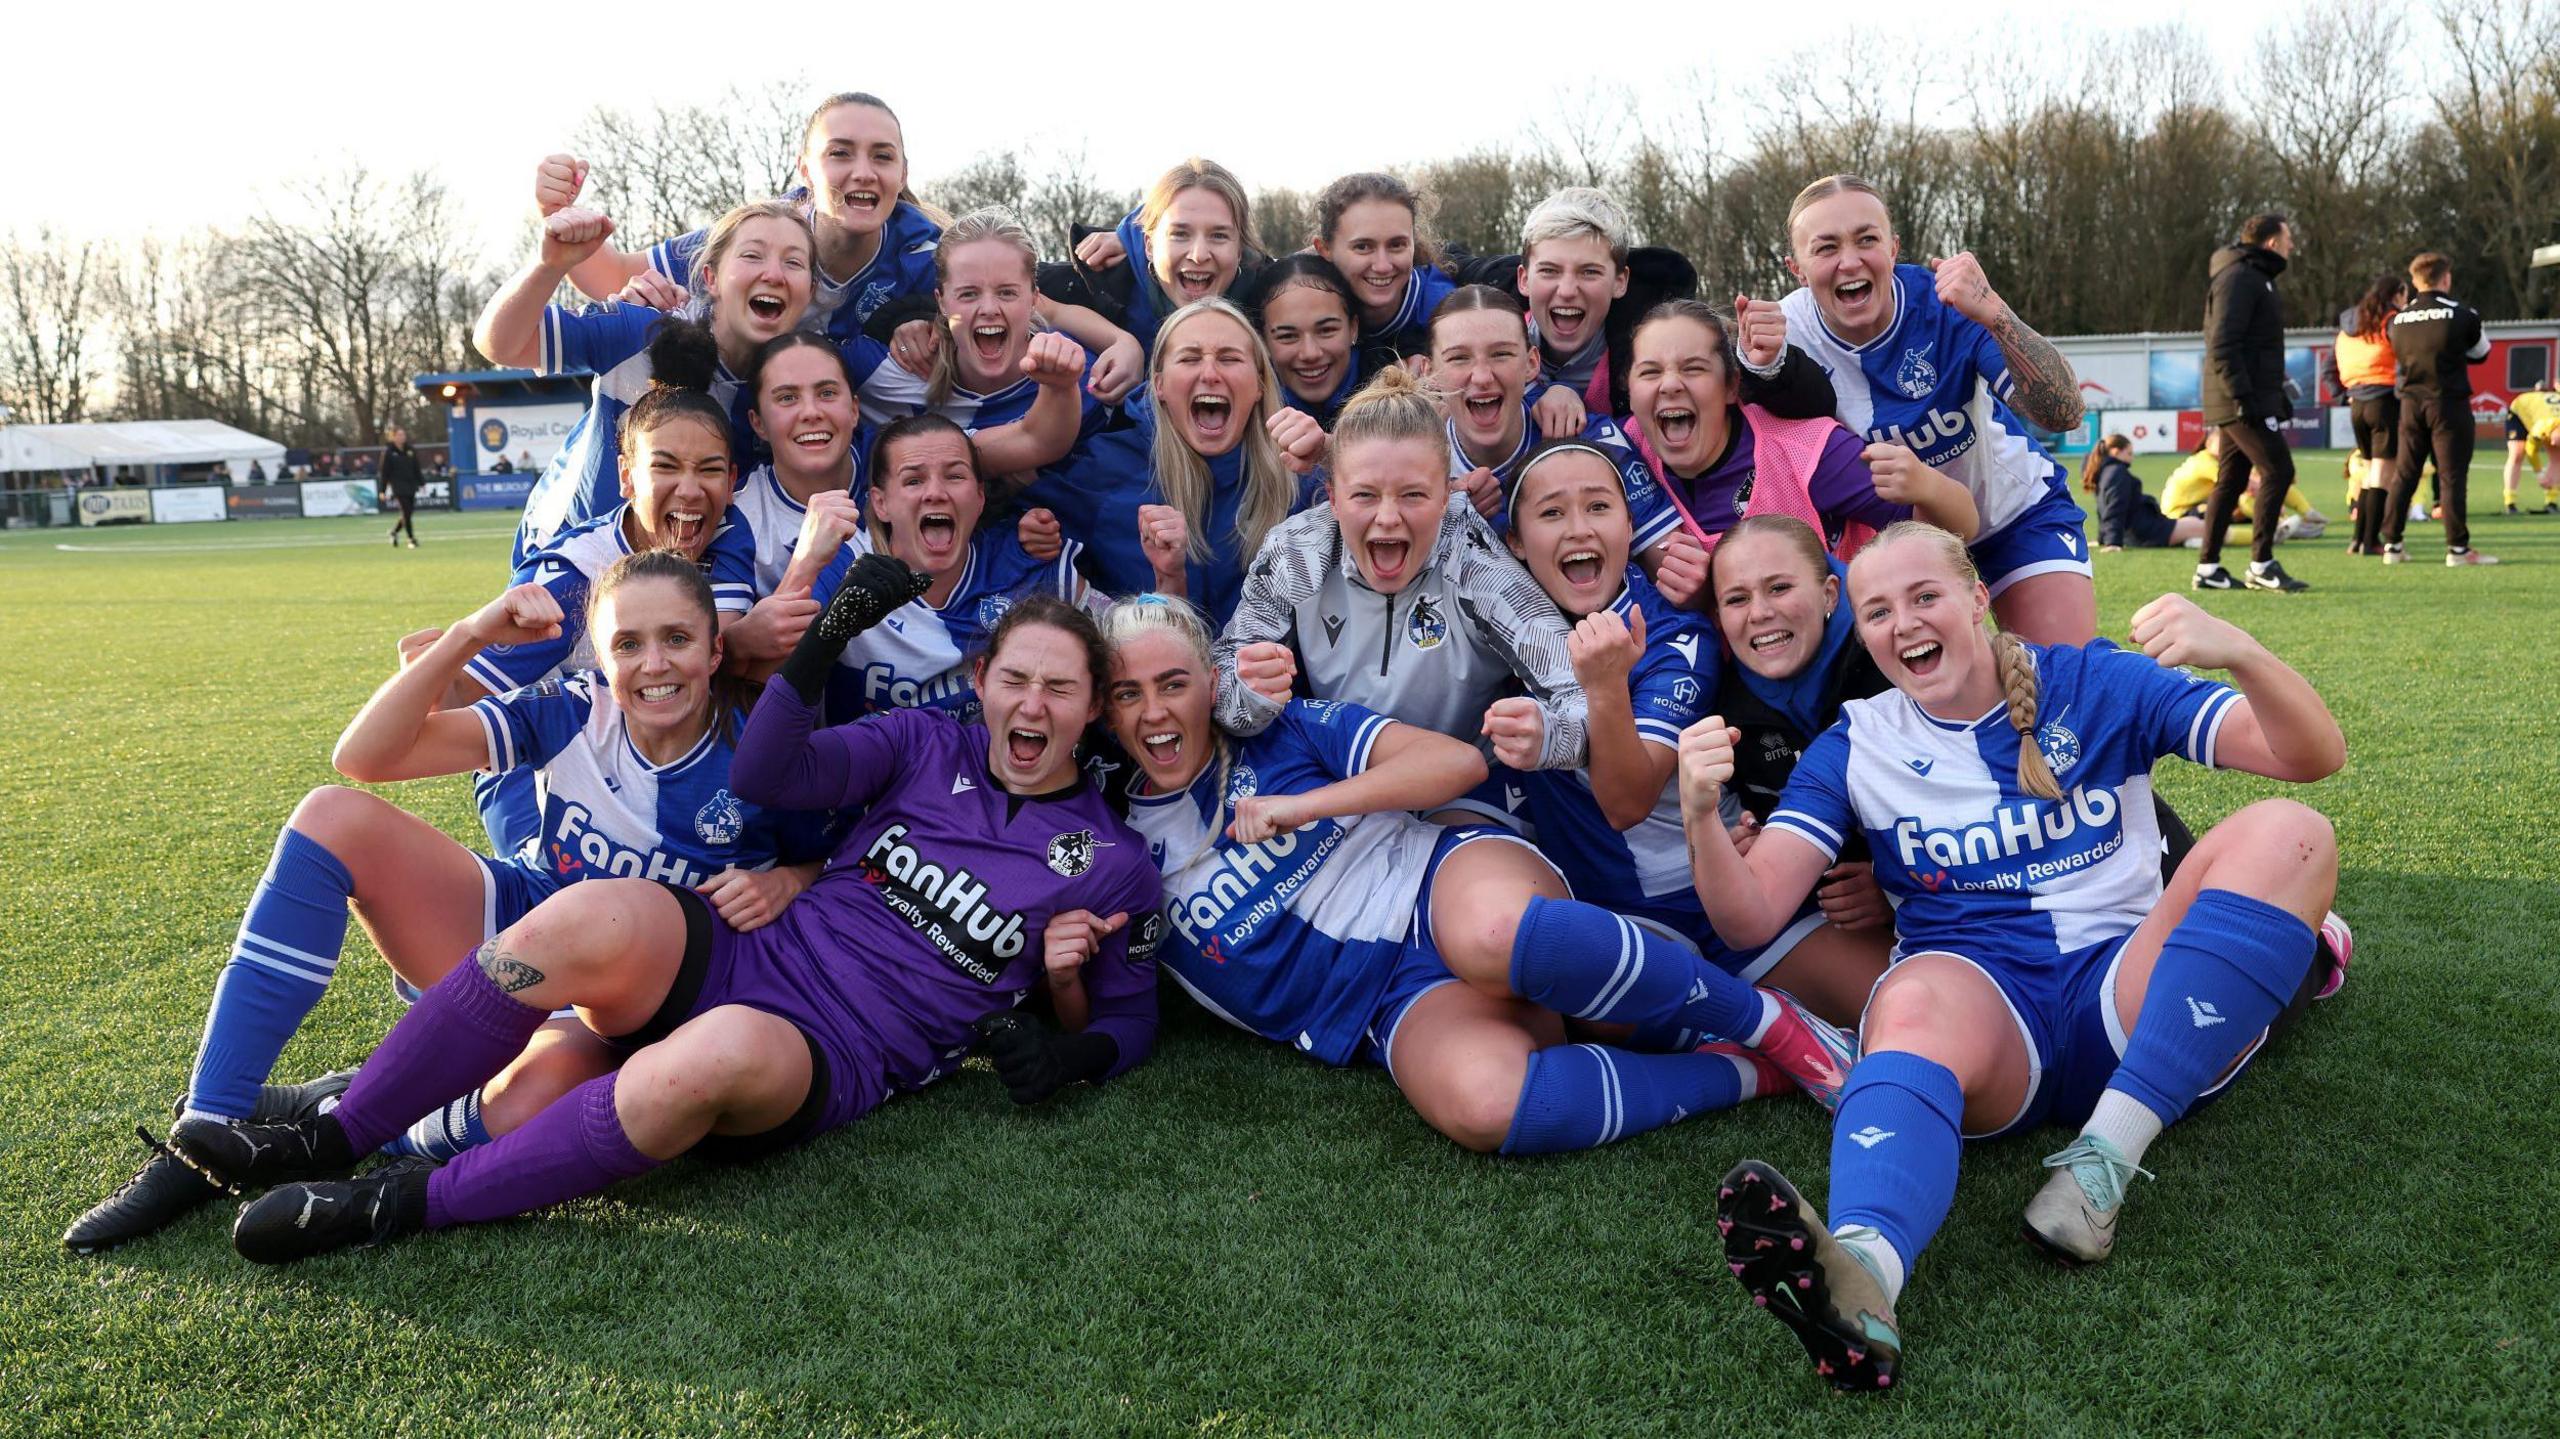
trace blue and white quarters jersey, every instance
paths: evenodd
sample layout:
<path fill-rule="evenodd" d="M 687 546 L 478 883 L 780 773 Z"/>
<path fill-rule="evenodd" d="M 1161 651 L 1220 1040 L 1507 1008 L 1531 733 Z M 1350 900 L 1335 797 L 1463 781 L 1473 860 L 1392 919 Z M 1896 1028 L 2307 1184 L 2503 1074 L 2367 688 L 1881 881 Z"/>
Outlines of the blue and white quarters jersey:
<path fill-rule="evenodd" d="M 1355 1058 L 1413 927 L 1415 902 L 1442 830 L 1398 811 L 1325 819 L 1254 845 L 1239 845 L 1226 835 L 1234 801 L 1250 795 L 1304 793 L 1367 769 L 1378 737 L 1393 721 L 1349 703 L 1296 700 L 1258 736 L 1234 741 L 1229 765 L 1209 764 L 1191 786 L 1175 795 L 1131 795 L 1128 816 L 1162 872 L 1169 933 L 1157 957 L 1197 1001 L 1225 1021 L 1335 1066 Z"/>
<path fill-rule="evenodd" d="M 891 419 L 930 412 L 949 420 L 973 435 L 1022 420 L 1038 397 L 1039 386 L 1026 376 L 984 394 L 956 383 L 940 405 L 929 403 L 929 382 L 888 359 L 886 348 L 866 340 L 846 347 L 847 360 L 857 381 L 865 421 L 885 423 Z M 1095 434 L 1110 417 L 1111 408 L 1080 385 L 1081 412 L 1079 438 Z M 1088 386 L 1097 355 L 1087 348 L 1085 365 Z"/>
<path fill-rule="evenodd" d="M 806 517 L 806 506 L 790 495 L 767 464 L 756 468 L 736 487 L 729 519 L 732 526 L 743 526 L 753 545 L 752 594 L 757 601 L 774 594 L 793 559 Z M 866 531 L 856 530 L 837 558 L 846 563 L 870 547 Z M 857 454 L 868 449 L 871 429 L 865 424 L 856 434 Z M 854 494 L 863 494 L 858 458 Z"/>
<path fill-rule="evenodd" d="M 1622 479 L 1634 537 L 1630 553 L 1641 553 L 1669 537 L 1679 527 L 1679 517 L 1629 435 L 1608 417 L 1593 414 L 1587 419 L 1580 436 L 1610 456 Z M 1543 388 L 1524 399 L 1522 436 L 1508 457 L 1488 467 L 1506 485 L 1530 452 L 1541 442 L 1542 432 L 1530 408 Z M 1453 420 L 1446 425 L 1451 480 L 1461 479 L 1480 466 L 1466 453 Z M 1497 533 L 1508 533 L 1507 515 L 1499 511 L 1489 519 Z"/>
<path fill-rule="evenodd" d="M 931 295 L 936 287 L 935 258 L 941 228 L 912 203 L 902 200 L 895 205 L 881 235 L 881 244 L 870 263 L 841 282 L 826 274 L 822 265 L 813 270 L 811 302 L 799 326 L 844 341 L 859 336 L 872 314 L 891 300 L 911 295 Z M 681 286 L 690 286 L 695 260 L 708 240 L 707 228 L 655 243 L 647 253 L 648 267 Z M 782 197 L 808 215 L 808 191 L 796 185 Z"/>
<path fill-rule="evenodd" d="M 489 646 L 465 664 L 465 673 L 493 694 L 504 694 L 563 672 L 590 668 L 596 663 L 586 626 L 586 607 L 592 583 L 632 549 L 622 523 L 628 506 L 619 506 L 565 531 L 517 566 L 508 584 L 539 583 L 551 592 L 563 612 L 562 634 L 550 640 L 515 646 Z M 753 606 L 755 540 L 736 509 L 730 510 L 701 559 L 720 615 L 743 614 Z"/>
<path fill-rule="evenodd" d="M 1863 345 L 1851 346 L 1830 333 L 1808 288 L 1799 288 L 1781 300 L 1789 340 L 1818 362 L 1832 380 L 1839 422 L 1871 442 L 1899 443 L 1969 489 L 1980 511 L 1981 528 L 1975 543 L 1997 534 L 2039 503 L 2055 498 L 2072 506 L 2068 477 L 2006 404 L 2014 385 L 2007 361 L 1986 329 L 1938 299 L 1933 273 L 1919 265 L 1899 264 L 1892 273 L 1895 320 L 1885 333 Z"/>
<path fill-rule="evenodd" d="M 1058 556 L 1043 562 L 1023 550 L 1011 520 L 998 520 L 972 535 L 955 588 L 939 607 L 919 598 L 897 609 L 848 643 L 829 676 L 823 712 L 827 724 L 842 724 L 882 710 L 920 708 L 943 710 L 965 723 L 977 723 L 982 707 L 969 675 L 970 665 L 996 624 L 1018 599 L 1031 594 L 1050 594 L 1092 611 L 1104 605 L 1077 571 L 1084 546 L 1069 538 Z M 812 596 L 822 605 L 831 600 L 856 554 L 850 545 L 822 572 Z"/>
<path fill-rule="evenodd" d="M 515 854 L 499 856 L 554 887 L 596 877 L 639 877 L 693 887 L 726 867 L 768 869 L 778 856 L 775 815 L 736 797 L 728 787 L 732 746 L 715 723 L 687 753 L 664 765 L 653 765 L 638 752 L 603 676 L 584 671 L 481 700 L 471 708 L 487 733 L 489 773 L 532 769 L 541 824 Z"/>
<path fill-rule="evenodd" d="M 650 334 L 665 313 L 648 307 L 609 302 L 580 311 L 554 305 L 544 310 L 537 372 L 544 375 L 592 372 L 591 403 L 528 494 L 510 562 L 518 565 L 563 531 L 620 505 L 619 443 L 622 417 L 650 388 L 655 372 L 646 352 Z M 730 415 L 732 457 L 742 468 L 762 446 L 748 417 L 753 398 L 723 364 L 719 367 L 709 393 Z"/>
<path fill-rule="evenodd" d="M 2162 891 L 2151 773 L 2155 760 L 2173 754 L 2211 766 L 2219 730 L 2240 695 L 2222 683 L 2172 669 L 2101 639 L 2080 647 L 2029 647 L 2039 683 L 2037 742 L 2066 794 L 2055 802 L 2021 791 L 2015 774 L 2020 741 L 2001 704 L 1970 724 L 1935 719 L 1897 689 L 1845 703 L 1839 722 L 1808 746 L 1767 821 L 1833 858 L 1854 826 L 1869 838 L 1877 881 L 1897 906 L 1897 957 L 1942 950 L 2015 971 L 2053 971 L 2063 957 L 2131 932 L 2154 907 Z"/>
<path fill-rule="evenodd" d="M 1702 934 L 1704 917 L 1695 893 L 1676 780 L 1666 784 L 1651 813 L 1629 830 L 1619 831 L 1608 821 L 1591 789 L 1587 768 L 1534 770 L 1505 776 L 1521 789 L 1542 850 L 1566 877 L 1576 898 L 1616 911 L 1653 917 L 1692 937 Z M 1710 620 L 1672 606 L 1633 564 L 1628 566 L 1625 590 L 1609 609 L 1623 617 L 1640 610 L 1645 624 L 1645 648 L 1627 678 L 1632 712 L 1639 739 L 1677 751 L 1682 731 L 1712 711 L 1722 659 L 1721 639 Z"/>

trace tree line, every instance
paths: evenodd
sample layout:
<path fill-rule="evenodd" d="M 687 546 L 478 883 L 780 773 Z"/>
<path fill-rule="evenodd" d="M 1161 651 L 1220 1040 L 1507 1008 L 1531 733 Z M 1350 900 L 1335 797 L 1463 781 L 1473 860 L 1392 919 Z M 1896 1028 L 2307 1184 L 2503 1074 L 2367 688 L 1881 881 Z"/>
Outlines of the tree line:
<path fill-rule="evenodd" d="M 2283 284 L 2292 323 L 2325 325 L 2375 278 L 2428 248 L 2452 257 L 2459 292 L 2493 320 L 2560 314 L 2560 269 L 2530 269 L 2530 250 L 2560 240 L 2560 7 L 2551 0 L 2439 0 L 2423 14 L 2326 0 L 2279 19 L 2249 55 L 2215 56 L 2195 32 L 2170 24 L 2102 37 L 2069 64 L 2012 38 L 1961 47 L 1960 72 L 1934 81 L 1903 65 L 1889 83 L 1836 55 L 1808 55 L 1746 91 L 1727 95 L 1703 79 L 1658 95 L 1594 88 L 1561 98 L 1553 119 L 1512 140 L 1392 168 L 1426 193 L 1434 236 L 1476 254 L 1508 253 L 1536 202 L 1563 184 L 1598 184 L 1625 205 L 1641 242 L 1675 247 L 1695 260 L 1709 298 L 1784 293 L 1785 208 L 1805 181 L 1836 170 L 1865 174 L 1892 198 L 1907 259 L 1971 248 L 2007 299 L 2048 335 L 2196 328 L 2209 255 L 2260 209 L 2291 214 L 2303 241 Z M 296 444 L 373 443 L 395 419 L 433 433 L 436 415 L 407 385 L 414 372 L 471 367 L 469 320 L 514 259 L 471 254 L 435 176 L 385 177 L 354 167 L 298 183 L 243 226 L 119 244 L 13 233 L 0 242 L 0 400 L 23 422 L 210 417 Z M 786 187 L 814 86 L 796 81 L 735 90 L 707 104 L 593 112 L 574 142 L 594 163 L 594 194 L 631 237 L 681 233 L 737 201 Z M 1080 150 L 1015 149 L 982 155 L 918 185 L 922 197 L 952 212 L 998 203 L 1022 215 L 1052 258 L 1064 257 L 1070 223 L 1110 224 L 1138 194 L 1095 177 Z M 1274 254 L 1301 247 L 1315 227 L 1312 193 L 1275 187 L 1254 194 L 1257 238 Z"/>

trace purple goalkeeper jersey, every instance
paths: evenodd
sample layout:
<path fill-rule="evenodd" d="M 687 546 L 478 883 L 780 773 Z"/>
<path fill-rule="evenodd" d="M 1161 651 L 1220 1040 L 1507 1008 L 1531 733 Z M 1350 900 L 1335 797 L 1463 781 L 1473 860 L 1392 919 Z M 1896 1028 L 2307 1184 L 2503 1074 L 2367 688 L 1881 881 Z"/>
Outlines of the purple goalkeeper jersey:
<path fill-rule="evenodd" d="M 771 678 L 737 745 L 730 786 L 759 804 L 787 794 L 793 808 L 852 812 L 851 825 L 817 881 L 757 938 L 794 955 L 823 977 L 820 992 L 803 996 L 878 1037 L 895 1085 L 924 1084 L 973 1042 L 971 1021 L 1018 1003 L 1044 973 L 1043 936 L 1051 915 L 1074 910 L 1130 917 L 1083 968 L 1092 1031 L 1111 1036 L 1119 1048 L 1114 1076 L 1147 1057 L 1157 1024 L 1155 950 L 1162 935 L 1160 879 L 1146 845 L 1081 777 L 1065 790 L 1034 798 L 1008 794 L 988 771 L 989 731 L 926 708 L 892 710 L 824 730 L 787 680 Z"/>

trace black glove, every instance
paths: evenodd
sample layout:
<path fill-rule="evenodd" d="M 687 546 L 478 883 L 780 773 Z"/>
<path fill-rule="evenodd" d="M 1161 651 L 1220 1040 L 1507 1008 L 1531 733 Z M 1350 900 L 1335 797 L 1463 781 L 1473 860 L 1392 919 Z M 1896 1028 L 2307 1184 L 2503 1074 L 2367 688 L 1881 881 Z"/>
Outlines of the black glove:
<path fill-rule="evenodd" d="M 885 553 L 871 552 L 860 556 L 851 566 L 825 609 L 807 628 L 780 671 L 806 705 L 816 706 L 822 701 L 827 676 L 850 640 L 925 592 L 933 580 Z"/>
<path fill-rule="evenodd" d="M 1066 1034 L 1050 1031 L 1026 1014 L 1010 1010 L 984 1016 L 972 1024 L 1000 1079 L 1017 1105 L 1039 1104 L 1068 1084 L 1099 1079 L 1118 1060 L 1117 1042 L 1099 1033 Z"/>

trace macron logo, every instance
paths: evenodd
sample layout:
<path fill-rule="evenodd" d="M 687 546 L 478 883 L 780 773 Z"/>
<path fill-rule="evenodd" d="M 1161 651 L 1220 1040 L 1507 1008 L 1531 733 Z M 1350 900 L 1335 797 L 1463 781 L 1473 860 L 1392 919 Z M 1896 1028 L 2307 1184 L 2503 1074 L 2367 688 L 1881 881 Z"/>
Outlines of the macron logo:
<path fill-rule="evenodd" d="M 1694 669 L 1697 664 L 1699 644 L 1698 637 L 1694 635 L 1684 635 L 1671 640 L 1671 646 L 1682 658 L 1685 663 Z"/>
<path fill-rule="evenodd" d="M 2186 1001 L 2192 1016 L 2194 1027 L 2202 1029 L 2226 1022 L 2226 1016 L 2221 1015 L 2213 1004 L 2188 996 Z"/>
<path fill-rule="evenodd" d="M 1918 775 L 1926 777 L 1933 766 L 1934 761 L 1929 759 L 1910 759 L 1905 762 Z"/>
<path fill-rule="evenodd" d="M 1860 1144 L 1865 1149 L 1871 1149 L 1883 1141 L 1894 1137 L 1895 1132 L 1882 1130 L 1872 1124 L 1847 1137 Z"/>
<path fill-rule="evenodd" d="M 1696 1004 L 1708 998 L 1711 989 L 1705 980 L 1695 980 L 1685 1002 L 1689 1004 Z"/>
<path fill-rule="evenodd" d="M 973 791 L 975 787 L 973 782 L 965 775 L 960 775 L 955 777 L 950 793 L 956 795 Z"/>

